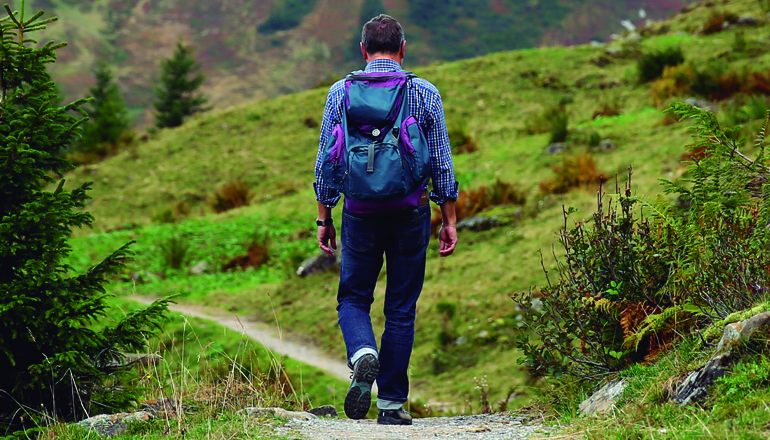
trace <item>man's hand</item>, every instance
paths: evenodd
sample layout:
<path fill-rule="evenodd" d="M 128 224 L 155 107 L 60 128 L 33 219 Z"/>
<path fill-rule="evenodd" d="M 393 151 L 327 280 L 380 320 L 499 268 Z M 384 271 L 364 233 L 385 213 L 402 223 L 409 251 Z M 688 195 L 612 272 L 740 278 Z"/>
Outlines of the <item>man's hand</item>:
<path fill-rule="evenodd" d="M 442 226 L 439 232 L 440 248 L 440 257 L 446 257 L 452 255 L 458 242 L 458 239 L 455 225 L 456 223 L 455 202 L 450 200 L 440 205 L 442 216 Z"/>
<path fill-rule="evenodd" d="M 334 252 L 337 248 L 336 239 L 336 230 L 334 225 L 327 226 L 318 226 L 317 236 L 320 248 L 330 257 L 334 257 Z"/>
<path fill-rule="evenodd" d="M 440 251 L 440 257 L 447 257 L 451 255 L 454 251 L 458 241 L 456 229 L 454 225 L 443 225 L 439 231 Z"/>

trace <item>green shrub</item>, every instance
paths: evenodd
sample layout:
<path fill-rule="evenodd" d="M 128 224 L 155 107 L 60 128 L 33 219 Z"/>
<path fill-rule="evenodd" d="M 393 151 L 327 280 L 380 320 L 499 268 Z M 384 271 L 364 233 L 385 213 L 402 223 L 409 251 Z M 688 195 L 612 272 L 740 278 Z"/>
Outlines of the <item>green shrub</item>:
<path fill-rule="evenodd" d="M 190 244 L 183 236 L 175 235 L 163 242 L 159 244 L 160 251 L 164 264 L 167 269 L 177 270 L 181 269 L 187 260 Z"/>
<path fill-rule="evenodd" d="M 62 181 L 52 193 L 44 188 L 72 166 L 60 156 L 61 151 L 79 138 L 84 120 L 75 116 L 88 101 L 80 100 L 62 107 L 53 105 L 57 98 L 46 65 L 56 60 L 56 52 L 63 44 L 38 45 L 31 37 L 55 19 L 41 20 L 42 12 L 25 18 L 24 13 L 14 13 L 6 6 L 9 16 L 0 22 L 3 37 L 0 41 L 0 112 L 3 122 L 0 126 L 0 243 L 0 410 L 0 426 L 4 426 L 3 434 L 29 429 L 42 420 L 76 420 L 90 413 L 116 411 L 129 407 L 139 393 L 120 382 L 127 372 L 120 367 L 125 353 L 144 348 L 147 334 L 158 328 L 167 308 L 167 300 L 158 301 L 147 309 L 131 313 L 113 325 L 95 328 L 107 310 L 105 286 L 109 278 L 123 267 L 130 254 L 127 243 L 83 273 L 78 274 L 65 262 L 71 253 L 69 239 L 74 227 L 90 226 L 95 219 L 83 210 L 88 199 L 89 182 L 69 192 Z"/>
<path fill-rule="evenodd" d="M 524 131 L 528 135 L 546 133 L 552 130 L 557 121 L 561 120 L 566 112 L 564 105 L 550 105 L 542 110 L 541 112 L 531 114 L 526 117 L 524 123 L 525 124 Z"/>
<path fill-rule="evenodd" d="M 680 118 L 693 118 L 698 140 L 687 148 L 699 157 L 689 164 L 687 179 L 680 182 L 662 181 L 666 192 L 676 199 L 660 197 L 655 203 L 643 203 L 650 215 L 638 217 L 634 213 L 640 201 L 632 196 L 630 187 L 605 206 L 601 197 L 592 223 L 578 222 L 572 229 L 561 229 L 560 240 L 565 256 L 558 262 L 558 280 L 540 289 L 539 298 L 530 293 L 517 294 L 514 299 L 528 313 L 524 323 L 540 340 L 532 343 L 525 334 L 517 345 L 525 354 L 521 361 L 539 374 L 556 375 L 568 374 L 583 378 L 596 378 L 642 359 L 650 360 L 680 335 L 686 335 L 696 328 L 768 300 L 770 252 L 770 163 L 763 149 L 768 118 L 755 143 L 758 153 L 754 160 L 738 151 L 744 142 L 736 128 L 721 129 L 714 114 L 686 104 L 675 104 L 670 110 Z"/>
<path fill-rule="evenodd" d="M 556 143 L 565 142 L 569 134 L 568 124 L 569 120 L 568 114 L 565 112 L 560 112 L 551 120 L 550 135 L 550 143 Z"/>
<path fill-rule="evenodd" d="M 628 186 L 624 193 L 607 203 L 600 198 L 591 226 L 586 222 L 578 222 L 574 228 L 560 230 L 560 242 L 565 252 L 564 260 L 558 262 L 558 280 L 540 289 L 538 297 L 530 293 L 514 295 L 514 301 L 528 312 L 524 323 L 538 338 L 540 342 L 530 342 L 525 333 L 518 342 L 518 347 L 525 353 L 521 362 L 538 374 L 559 376 L 565 374 L 595 379 L 606 373 L 619 370 L 627 364 L 631 355 L 640 350 L 624 345 L 625 335 L 634 331 L 639 323 L 650 313 L 673 304 L 660 292 L 668 279 L 670 264 L 657 256 L 663 252 L 655 241 L 655 233 L 649 220 L 635 216 L 635 201 L 631 196 L 631 190 Z M 573 210 L 565 211 L 565 226 Z M 650 347 L 641 347 L 642 355 Z M 537 298 L 541 307 L 534 307 Z"/>
<path fill-rule="evenodd" d="M 661 77 L 665 68 L 671 66 L 676 66 L 681 64 L 686 60 L 680 47 L 671 47 L 666 49 L 655 51 L 645 54 L 638 60 L 637 65 L 638 75 L 640 83 L 647 83 Z"/>

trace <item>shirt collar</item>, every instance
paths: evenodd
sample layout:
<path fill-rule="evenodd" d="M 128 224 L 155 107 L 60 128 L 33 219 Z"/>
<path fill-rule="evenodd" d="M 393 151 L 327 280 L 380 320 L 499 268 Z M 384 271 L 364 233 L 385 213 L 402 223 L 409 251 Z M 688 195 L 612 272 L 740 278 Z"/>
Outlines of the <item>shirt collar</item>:
<path fill-rule="evenodd" d="M 378 59 L 372 61 L 368 63 L 364 71 L 368 73 L 375 72 L 390 72 L 402 70 L 400 65 L 396 62 L 392 60 L 388 59 Z"/>

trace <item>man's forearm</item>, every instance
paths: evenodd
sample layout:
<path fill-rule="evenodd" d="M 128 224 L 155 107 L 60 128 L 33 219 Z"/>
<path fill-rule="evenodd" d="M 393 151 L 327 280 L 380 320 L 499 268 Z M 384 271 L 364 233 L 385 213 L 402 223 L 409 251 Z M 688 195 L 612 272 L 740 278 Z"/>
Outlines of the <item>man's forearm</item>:
<path fill-rule="evenodd" d="M 449 225 L 453 226 L 456 224 L 455 201 L 449 200 L 444 203 L 440 205 L 442 216 L 442 225 Z"/>
<path fill-rule="evenodd" d="M 324 220 L 332 217 L 332 208 L 330 208 L 324 205 L 320 202 L 318 202 L 318 219 L 320 220 Z"/>

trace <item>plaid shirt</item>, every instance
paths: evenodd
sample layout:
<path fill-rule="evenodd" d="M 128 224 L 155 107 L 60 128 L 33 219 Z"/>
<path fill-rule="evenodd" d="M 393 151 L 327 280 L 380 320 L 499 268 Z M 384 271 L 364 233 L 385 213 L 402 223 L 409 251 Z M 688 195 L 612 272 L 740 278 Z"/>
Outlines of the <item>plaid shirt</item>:
<path fill-rule="evenodd" d="M 429 147 L 433 188 L 430 194 L 430 199 L 439 205 L 448 200 L 457 200 L 458 184 L 455 179 L 450 146 L 441 97 L 437 89 L 428 81 L 418 78 L 407 83 L 407 90 L 410 113 L 414 115 L 427 138 Z M 343 106 L 345 89 L 344 79 L 334 84 L 330 89 L 327 99 L 321 129 L 319 148 L 315 170 L 316 180 L 314 186 L 317 200 L 326 206 L 332 208 L 337 205 L 341 195 L 326 185 L 321 177 L 321 169 L 324 148 L 332 132 L 334 126 L 341 123 L 344 116 Z M 393 60 L 380 59 L 372 61 L 367 65 L 365 72 L 389 72 L 401 70 L 401 66 Z"/>

